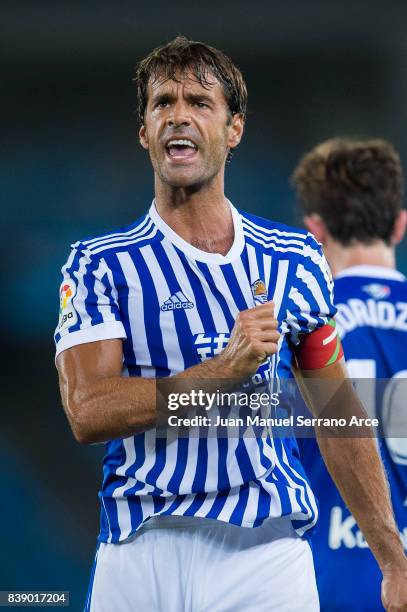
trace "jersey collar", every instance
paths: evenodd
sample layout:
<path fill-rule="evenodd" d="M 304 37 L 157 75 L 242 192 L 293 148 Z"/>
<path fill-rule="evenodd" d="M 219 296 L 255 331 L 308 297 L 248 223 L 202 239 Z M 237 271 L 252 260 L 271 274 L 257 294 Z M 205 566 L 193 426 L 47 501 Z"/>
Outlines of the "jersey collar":
<path fill-rule="evenodd" d="M 363 265 L 356 265 L 345 269 L 335 276 L 335 280 L 346 277 L 366 277 L 402 281 L 406 281 L 406 277 L 400 272 L 394 269 L 383 266 Z"/>
<path fill-rule="evenodd" d="M 196 248 L 181 237 L 161 218 L 157 211 L 154 200 L 149 210 L 149 215 L 156 226 L 160 230 L 162 234 L 184 253 L 193 259 L 198 261 L 220 265 L 230 263 L 237 259 L 242 253 L 245 243 L 241 215 L 228 199 L 227 201 L 231 210 L 234 227 L 234 241 L 228 253 L 224 255 L 217 253 L 209 253 Z"/>

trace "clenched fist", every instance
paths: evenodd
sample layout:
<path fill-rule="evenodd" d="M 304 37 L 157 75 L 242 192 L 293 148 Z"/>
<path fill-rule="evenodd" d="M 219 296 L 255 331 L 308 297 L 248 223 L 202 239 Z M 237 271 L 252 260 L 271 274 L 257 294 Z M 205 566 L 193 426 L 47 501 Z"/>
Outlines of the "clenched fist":
<path fill-rule="evenodd" d="M 244 377 L 255 373 L 260 365 L 271 355 L 277 352 L 277 345 L 280 335 L 278 331 L 278 322 L 274 315 L 274 302 L 268 302 L 239 313 L 232 331 L 231 337 L 226 347 L 218 356 L 218 361 L 228 368 L 237 377 Z"/>

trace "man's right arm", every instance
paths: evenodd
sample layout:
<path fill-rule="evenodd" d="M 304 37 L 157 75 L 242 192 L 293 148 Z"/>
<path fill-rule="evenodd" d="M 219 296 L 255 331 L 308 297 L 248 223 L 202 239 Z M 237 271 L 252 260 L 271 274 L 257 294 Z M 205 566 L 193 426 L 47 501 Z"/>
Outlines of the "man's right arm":
<path fill-rule="evenodd" d="M 96 443 L 117 438 L 125 438 L 148 430 L 158 425 L 156 399 L 156 378 L 122 377 L 123 360 L 122 341 L 118 339 L 110 339 L 77 345 L 62 352 L 57 359 L 61 395 L 65 411 L 76 439 L 82 443 Z M 189 368 L 171 378 L 172 382 L 189 378 L 196 380 L 244 379 L 254 373 L 267 357 L 277 352 L 277 343 L 279 338 L 278 323 L 274 316 L 274 307 L 271 301 L 263 305 L 240 312 L 236 320 L 229 343 L 219 355 L 200 364 Z"/>

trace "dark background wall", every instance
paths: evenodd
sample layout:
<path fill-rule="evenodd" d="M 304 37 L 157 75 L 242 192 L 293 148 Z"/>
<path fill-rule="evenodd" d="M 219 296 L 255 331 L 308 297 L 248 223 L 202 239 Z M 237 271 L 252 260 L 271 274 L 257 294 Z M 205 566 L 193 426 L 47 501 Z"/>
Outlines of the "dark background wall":
<path fill-rule="evenodd" d="M 103 447 L 79 447 L 72 438 L 59 402 L 53 359 L 52 335 L 58 312 L 59 271 L 72 241 L 131 222 L 144 212 L 152 200 L 152 174 L 145 152 L 138 146 L 134 88 L 131 81 L 136 62 L 152 48 L 181 33 L 224 49 L 242 69 L 249 87 L 249 111 L 245 138 L 227 171 L 227 194 L 238 207 L 290 223 L 301 223 L 287 179 L 299 157 L 307 148 L 333 135 L 384 137 L 394 142 L 407 163 L 407 132 L 405 113 L 407 98 L 407 3 L 394 1 L 344 2 L 333 1 L 209 2 L 198 4 L 187 2 L 50 2 L 40 0 L 35 3 L 2 3 L 0 46 L 3 59 L 1 105 L 5 123 L 0 154 L 3 290 L 1 332 L 4 351 L 3 414 L 0 441 L 1 522 L 3 543 L 0 554 L 0 589 L 70 589 L 73 609 L 79 610 L 85 593 L 98 525 L 97 493 Z M 407 245 L 399 249 L 399 268 L 407 274 Z"/>

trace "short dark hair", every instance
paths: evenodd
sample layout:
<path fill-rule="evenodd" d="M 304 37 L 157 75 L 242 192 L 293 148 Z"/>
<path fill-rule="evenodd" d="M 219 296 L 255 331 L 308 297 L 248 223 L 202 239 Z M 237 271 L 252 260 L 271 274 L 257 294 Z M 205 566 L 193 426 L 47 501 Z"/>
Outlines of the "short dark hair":
<path fill-rule="evenodd" d="M 222 85 L 226 101 L 231 115 L 241 113 L 245 118 L 247 103 L 247 88 L 243 77 L 240 71 L 222 51 L 201 42 L 192 41 L 184 36 L 177 36 L 175 39 L 165 45 L 155 48 L 149 55 L 139 62 L 134 80 L 137 88 L 138 114 L 141 125 L 144 121 L 144 116 L 147 104 L 147 89 L 150 79 L 177 80 L 177 76 L 191 72 L 200 84 L 205 87 L 209 87 L 209 78 L 212 73 Z"/>
<path fill-rule="evenodd" d="M 357 140 L 334 138 L 319 145 L 303 156 L 293 174 L 292 181 L 297 191 L 299 202 L 306 214 L 316 213 L 320 215 L 332 237 L 345 246 L 356 242 L 368 244 L 380 239 L 389 245 L 397 216 L 402 207 L 404 182 L 403 173 L 399 156 L 392 144 L 383 140 Z"/>

